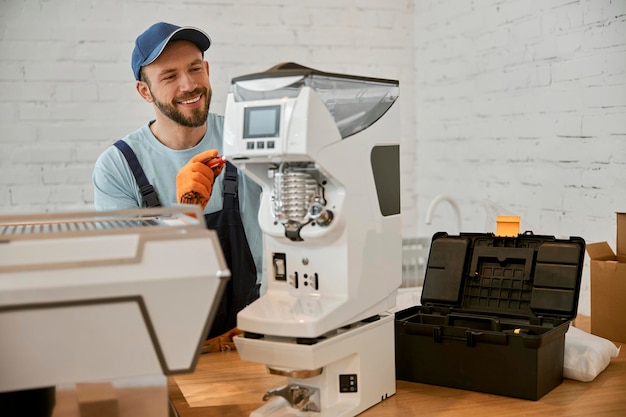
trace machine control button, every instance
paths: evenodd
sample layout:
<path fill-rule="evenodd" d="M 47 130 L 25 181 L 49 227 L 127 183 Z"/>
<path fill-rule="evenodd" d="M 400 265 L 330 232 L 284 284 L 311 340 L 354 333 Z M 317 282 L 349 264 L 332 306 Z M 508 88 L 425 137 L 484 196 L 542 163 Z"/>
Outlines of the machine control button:
<path fill-rule="evenodd" d="M 246 145 L 247 149 L 254 149 L 254 142 L 247 142 Z"/>
<path fill-rule="evenodd" d="M 340 393 L 353 393 L 358 392 L 357 374 L 339 374 L 339 389 Z"/>
<path fill-rule="evenodd" d="M 264 149 L 265 147 L 265 142 L 261 141 L 257 141 L 256 144 L 257 149 Z"/>
<path fill-rule="evenodd" d="M 270 149 L 274 149 L 275 147 L 275 141 L 271 140 L 267 142 L 267 148 Z"/>
<path fill-rule="evenodd" d="M 299 285 L 299 281 L 298 272 L 294 272 L 294 273 L 289 275 L 289 284 L 296 288 L 297 289 Z"/>
<path fill-rule="evenodd" d="M 274 253 L 272 261 L 274 269 L 274 276 L 276 280 L 283 281 L 287 281 L 286 261 L 286 257 L 285 253 Z"/>

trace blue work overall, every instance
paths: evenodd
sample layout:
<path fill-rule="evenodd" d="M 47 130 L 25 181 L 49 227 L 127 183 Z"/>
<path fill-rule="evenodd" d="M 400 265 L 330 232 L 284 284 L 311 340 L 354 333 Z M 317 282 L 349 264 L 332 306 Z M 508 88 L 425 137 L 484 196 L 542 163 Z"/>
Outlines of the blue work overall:
<path fill-rule="evenodd" d="M 232 276 L 227 285 L 218 308 L 212 327 L 208 334 L 207 339 L 220 335 L 236 327 L 236 314 L 247 305 L 259 297 L 259 291 L 260 285 L 257 284 L 257 273 L 254 261 L 245 233 L 239 209 L 238 186 L 238 175 L 236 167 L 227 161 L 223 182 L 223 206 L 221 211 L 204 215 L 207 228 L 214 230 L 217 234 L 225 258 Z"/>

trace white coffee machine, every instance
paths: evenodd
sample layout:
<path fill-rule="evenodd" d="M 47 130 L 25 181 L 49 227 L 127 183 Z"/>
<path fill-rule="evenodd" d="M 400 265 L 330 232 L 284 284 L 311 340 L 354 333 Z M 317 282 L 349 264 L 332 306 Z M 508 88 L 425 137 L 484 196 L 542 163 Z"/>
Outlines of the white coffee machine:
<path fill-rule="evenodd" d="M 393 105 L 399 95 L 399 82 L 392 80 L 326 73 L 292 63 L 284 63 L 262 72 L 233 79 L 226 107 L 224 133 L 224 155 L 263 188 L 259 220 L 264 236 L 264 273 L 268 281 L 267 292 L 238 314 L 238 326 L 245 334 L 234 339 L 242 360 L 265 363 L 270 373 L 288 376 L 288 385 L 267 391 L 264 399 L 272 401 L 255 411 L 251 416 L 354 416 L 395 393 L 394 336 L 394 316 L 386 311 L 395 306 L 397 288 L 401 282 L 401 240 L 399 145 L 399 107 Z"/>
<path fill-rule="evenodd" d="M 214 319 L 221 296 L 230 276 L 216 232 L 206 229 L 198 206 L 176 206 L 115 211 L 5 215 L 0 218 L 0 393 L 87 382 L 112 381 L 193 372 L 206 334 Z"/>

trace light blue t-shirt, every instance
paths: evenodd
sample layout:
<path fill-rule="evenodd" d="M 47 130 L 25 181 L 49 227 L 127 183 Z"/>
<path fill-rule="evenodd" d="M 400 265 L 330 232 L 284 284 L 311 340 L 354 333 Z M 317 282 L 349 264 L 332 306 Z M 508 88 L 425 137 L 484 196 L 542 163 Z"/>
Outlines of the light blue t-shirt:
<path fill-rule="evenodd" d="M 162 206 L 176 205 L 176 174 L 193 156 L 210 149 L 216 149 L 222 155 L 223 116 L 209 112 L 206 133 L 200 143 L 193 148 L 181 150 L 173 150 L 162 144 L 152 133 L 148 124 L 122 138 L 133 150 L 148 180 L 156 191 Z M 142 197 L 130 167 L 120 150 L 112 145 L 100 155 L 95 164 L 93 173 L 94 199 L 95 209 L 99 211 L 138 208 L 142 207 Z M 257 269 L 257 283 L 262 283 L 262 236 L 258 221 L 261 189 L 259 185 L 239 171 L 238 183 L 240 212 L 246 235 Z M 223 203 L 222 190 L 223 172 L 215 181 L 211 197 L 205 209 L 205 214 L 221 211 Z"/>

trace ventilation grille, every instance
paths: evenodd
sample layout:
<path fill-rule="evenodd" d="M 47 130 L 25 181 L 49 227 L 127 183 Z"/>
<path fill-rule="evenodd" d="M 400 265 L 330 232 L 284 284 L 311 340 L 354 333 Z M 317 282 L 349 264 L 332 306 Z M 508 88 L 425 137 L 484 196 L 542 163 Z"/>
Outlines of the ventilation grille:
<path fill-rule="evenodd" d="M 62 222 L 58 221 L 8 224 L 0 224 L 0 237 L 19 236 L 23 235 L 53 233 L 77 232 L 90 231 L 100 231 L 122 229 L 137 228 L 154 227 L 162 224 L 153 219 L 115 219 L 113 220 L 64 221 Z"/>

